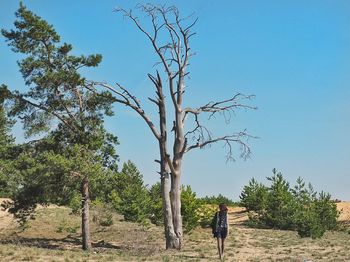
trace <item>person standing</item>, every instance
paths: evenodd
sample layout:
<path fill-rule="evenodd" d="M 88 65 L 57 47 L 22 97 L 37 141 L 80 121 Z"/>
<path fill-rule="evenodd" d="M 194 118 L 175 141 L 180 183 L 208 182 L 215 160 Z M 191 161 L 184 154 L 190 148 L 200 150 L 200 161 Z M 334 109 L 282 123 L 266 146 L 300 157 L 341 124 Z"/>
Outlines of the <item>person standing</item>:
<path fill-rule="evenodd" d="M 222 203 L 219 206 L 219 211 L 215 213 L 212 223 L 212 229 L 214 237 L 217 238 L 217 246 L 220 260 L 224 258 L 224 243 L 227 236 L 229 232 L 228 214 L 227 210 L 228 211 L 226 204 Z"/>

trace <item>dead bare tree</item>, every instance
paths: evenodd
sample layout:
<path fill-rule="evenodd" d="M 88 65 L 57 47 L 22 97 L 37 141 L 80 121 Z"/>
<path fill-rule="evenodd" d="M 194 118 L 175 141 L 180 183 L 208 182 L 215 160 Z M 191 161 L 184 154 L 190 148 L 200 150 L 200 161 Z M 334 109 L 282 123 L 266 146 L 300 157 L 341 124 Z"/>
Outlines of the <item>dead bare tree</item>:
<path fill-rule="evenodd" d="M 134 15 L 133 11 L 120 8 L 115 10 L 131 20 L 150 42 L 159 60 L 156 65 L 166 71 L 161 73 L 157 70 L 155 75 L 147 74 L 155 88 L 156 98 L 147 98 L 158 107 L 159 122 L 157 127 L 143 108 L 140 102 L 129 90 L 118 84 L 114 87 L 103 82 L 91 82 L 86 88 L 93 89 L 100 85 L 115 93 L 117 103 L 123 104 L 137 112 L 150 128 L 159 145 L 160 159 L 155 161 L 160 164 L 160 172 L 163 203 L 166 249 L 181 249 L 183 238 L 181 207 L 181 185 L 182 161 L 185 154 L 193 149 L 202 148 L 214 143 L 223 142 L 228 148 L 227 159 L 233 159 L 233 144 L 238 143 L 241 148 L 241 157 L 246 158 L 250 153 L 250 148 L 246 141 L 251 137 L 244 131 L 215 138 L 210 131 L 201 121 L 200 116 L 204 114 L 209 114 L 209 118 L 221 114 L 225 122 L 229 122 L 232 114 L 239 108 L 250 109 L 255 109 L 255 107 L 244 104 L 244 101 L 250 100 L 253 96 L 247 96 L 239 93 L 228 99 L 217 102 L 210 102 L 198 108 L 184 107 L 183 102 L 185 91 L 185 82 L 188 71 L 189 59 L 193 56 L 189 44 L 191 37 L 195 35 L 192 29 L 198 20 L 191 17 L 180 18 L 178 9 L 173 6 L 169 7 L 148 4 L 137 6 L 136 10 L 146 14 L 151 22 L 151 29 L 147 30 L 141 23 L 138 17 Z M 174 109 L 174 117 L 168 126 L 167 111 L 170 105 Z M 169 150 L 168 130 L 171 130 L 174 137 L 171 152 Z M 184 128 L 188 118 L 194 120 L 194 125 L 188 130 Z M 165 91 L 172 101 L 166 104 Z M 164 43 L 164 35 L 168 36 Z"/>

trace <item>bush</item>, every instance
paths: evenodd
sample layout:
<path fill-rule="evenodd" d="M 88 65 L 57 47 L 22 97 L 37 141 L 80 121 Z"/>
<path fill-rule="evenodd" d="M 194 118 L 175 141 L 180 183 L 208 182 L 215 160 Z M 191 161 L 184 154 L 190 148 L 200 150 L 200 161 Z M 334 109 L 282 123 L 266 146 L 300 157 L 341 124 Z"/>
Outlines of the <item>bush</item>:
<path fill-rule="evenodd" d="M 65 220 L 61 221 L 59 225 L 57 226 L 56 231 L 58 233 L 62 233 L 64 232 L 72 234 L 78 233 L 77 232 L 80 227 L 80 225 L 71 225 L 71 222 L 69 220 L 63 219 Z"/>
<path fill-rule="evenodd" d="M 163 209 L 162 204 L 161 187 L 160 183 L 155 183 L 149 190 L 150 202 L 149 211 L 149 218 L 151 222 L 152 223 L 159 226 L 163 224 Z"/>
<path fill-rule="evenodd" d="M 331 196 L 323 192 L 319 193 L 319 198 L 310 183 L 307 189 L 301 177 L 297 179 L 297 183 L 294 188 L 290 188 L 289 184 L 283 177 L 281 173 L 279 173 L 274 169 L 273 176 L 267 178 L 271 183 L 270 188 L 257 183 L 253 178 L 248 185 L 244 187 L 241 197 L 242 203 L 251 211 L 255 211 L 249 213 L 249 220 L 247 224 L 252 227 L 284 229 L 296 230 L 300 237 L 308 237 L 317 238 L 322 237 L 326 230 L 333 230 L 337 228 L 337 219 L 339 212 L 337 211 L 335 202 L 331 200 Z M 261 196 L 266 197 L 266 201 L 257 197 L 259 190 Z"/>
<path fill-rule="evenodd" d="M 99 224 L 102 226 L 107 227 L 113 225 L 114 221 L 113 223 L 113 216 L 111 212 L 109 212 L 100 220 Z"/>
<path fill-rule="evenodd" d="M 240 196 L 241 201 L 240 204 L 241 205 L 247 209 L 247 211 L 257 211 L 255 212 L 261 211 L 265 209 L 267 205 L 268 191 L 267 187 L 262 184 L 257 182 L 253 177 L 249 182 L 249 184 L 245 186 L 244 187 L 242 192 Z"/>
<path fill-rule="evenodd" d="M 321 192 L 318 199 L 315 201 L 314 206 L 314 211 L 320 219 L 320 223 L 325 226 L 326 230 L 333 230 L 337 229 L 338 223 L 336 222 L 340 212 L 337 209 L 336 202 L 331 200 L 331 195 L 327 193 L 323 192 Z"/>
<path fill-rule="evenodd" d="M 78 192 L 76 192 L 70 200 L 68 204 L 68 207 L 70 207 L 72 211 L 73 214 L 79 214 L 81 210 L 82 200 L 81 194 Z"/>
<path fill-rule="evenodd" d="M 121 172 L 116 175 L 114 183 L 115 183 L 116 187 L 109 195 L 109 199 L 112 205 L 117 211 L 123 215 L 125 220 L 128 221 L 144 223 L 148 219 L 149 215 L 150 197 L 147 189 L 144 184 L 142 176 L 134 164 L 130 160 L 124 164 Z"/>
<path fill-rule="evenodd" d="M 297 216 L 296 220 L 295 221 L 296 229 L 300 237 L 307 237 L 318 238 L 322 237 L 326 230 L 325 226 L 321 223 L 319 216 L 315 213 L 313 209 L 309 209 L 300 213 L 301 215 Z"/>
<path fill-rule="evenodd" d="M 203 204 L 201 204 L 197 210 L 197 213 L 199 218 L 199 222 L 200 226 L 204 228 L 212 226 L 211 225 L 211 223 L 214 215 L 217 210 L 217 207 L 213 205 Z"/>
<path fill-rule="evenodd" d="M 113 225 L 113 216 L 111 208 L 108 204 L 104 203 L 101 199 L 95 199 L 91 204 L 92 218 L 93 222 L 97 223 L 102 226 L 106 226 L 105 227 Z"/>
<path fill-rule="evenodd" d="M 182 213 L 184 231 L 186 232 L 190 232 L 191 231 L 198 226 L 199 226 L 200 219 L 199 212 L 200 203 L 198 199 L 196 197 L 196 193 L 192 191 L 191 187 L 189 186 L 184 186 L 182 187 L 181 196 L 181 215 Z"/>
<path fill-rule="evenodd" d="M 271 186 L 268 190 L 267 203 L 265 212 L 262 214 L 261 219 L 266 225 L 272 228 L 283 229 L 294 229 L 293 217 L 295 209 L 294 208 L 294 201 L 293 196 L 290 189 L 289 184 L 283 177 L 281 173 L 278 173 L 274 168 L 273 173 L 275 174 L 271 177 L 266 178 L 272 182 Z"/>
<path fill-rule="evenodd" d="M 192 230 L 200 225 L 204 227 L 209 226 L 211 222 L 212 217 L 216 209 L 211 205 L 202 204 L 202 202 L 196 197 L 196 193 L 192 191 L 191 186 L 182 186 L 181 191 L 181 212 L 184 231 L 187 233 L 191 232 Z M 161 187 L 160 183 L 156 183 L 151 187 L 149 191 L 150 203 L 148 206 L 148 217 L 153 224 L 159 225 L 163 225 L 163 213 L 161 191 Z"/>

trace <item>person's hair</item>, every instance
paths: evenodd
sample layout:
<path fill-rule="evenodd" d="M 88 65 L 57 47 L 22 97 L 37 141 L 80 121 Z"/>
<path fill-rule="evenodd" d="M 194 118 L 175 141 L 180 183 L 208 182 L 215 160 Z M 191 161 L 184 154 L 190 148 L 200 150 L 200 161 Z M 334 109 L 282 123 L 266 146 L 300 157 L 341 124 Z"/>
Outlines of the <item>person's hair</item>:
<path fill-rule="evenodd" d="M 227 211 L 228 209 L 227 210 L 227 205 L 224 203 L 220 203 L 219 206 L 220 212 L 222 210 L 223 211 Z"/>

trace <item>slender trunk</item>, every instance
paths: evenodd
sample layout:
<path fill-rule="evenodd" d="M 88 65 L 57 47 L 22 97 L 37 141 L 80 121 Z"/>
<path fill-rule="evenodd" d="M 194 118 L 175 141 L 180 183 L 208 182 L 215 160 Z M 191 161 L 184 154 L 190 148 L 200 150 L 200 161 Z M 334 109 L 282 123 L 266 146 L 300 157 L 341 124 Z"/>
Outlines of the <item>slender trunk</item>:
<path fill-rule="evenodd" d="M 173 159 L 172 164 L 174 173 L 171 177 L 171 204 L 173 217 L 173 221 L 174 229 L 178 244 L 177 248 L 181 250 L 183 239 L 182 217 L 181 212 L 181 178 L 182 162 L 183 154 L 185 147 L 184 127 L 183 120 L 182 108 L 183 88 L 184 87 L 183 80 L 183 74 L 185 73 L 181 70 L 178 84 L 177 95 L 177 106 L 175 112 L 175 122 L 173 152 Z"/>
<path fill-rule="evenodd" d="M 173 219 L 171 203 L 170 194 L 171 181 L 170 180 L 170 175 L 165 161 L 162 161 L 161 168 L 161 187 L 163 204 L 164 224 L 164 230 L 166 242 L 166 249 L 177 249 L 178 247 L 178 243 L 176 235 L 174 230 Z"/>
<path fill-rule="evenodd" d="M 88 178 L 85 176 L 82 181 L 81 189 L 82 199 L 82 246 L 83 250 L 90 250 L 92 246 L 91 245 L 90 236 L 89 215 L 89 204 L 90 200 L 89 193 L 89 185 Z"/>
<path fill-rule="evenodd" d="M 166 242 L 166 249 L 179 249 L 179 242 L 176 234 L 174 229 L 173 218 L 173 214 L 170 195 L 171 187 L 171 181 L 170 177 L 171 177 L 168 164 L 166 160 L 166 151 L 165 149 L 166 143 L 164 139 L 159 142 L 161 157 L 160 165 L 161 185 L 161 189 L 163 206 L 164 226 L 164 230 Z"/>
<path fill-rule="evenodd" d="M 157 72 L 157 80 L 156 85 L 158 97 L 159 114 L 160 136 L 159 140 L 160 160 L 160 164 L 161 186 L 163 206 L 164 224 L 164 230 L 166 242 L 166 249 L 180 249 L 180 243 L 176 234 L 174 230 L 173 217 L 173 212 L 172 208 L 170 195 L 171 187 L 171 181 L 170 177 L 174 174 L 170 174 L 168 162 L 167 149 L 167 133 L 166 112 L 165 101 L 162 89 L 162 84 L 161 79 L 159 74 Z"/>
<path fill-rule="evenodd" d="M 173 217 L 173 222 L 174 230 L 176 238 L 177 245 L 176 247 L 177 249 L 181 249 L 183 240 L 182 217 L 181 212 L 181 186 L 180 175 L 179 173 L 177 174 L 172 176 L 171 191 L 171 206 Z"/>

